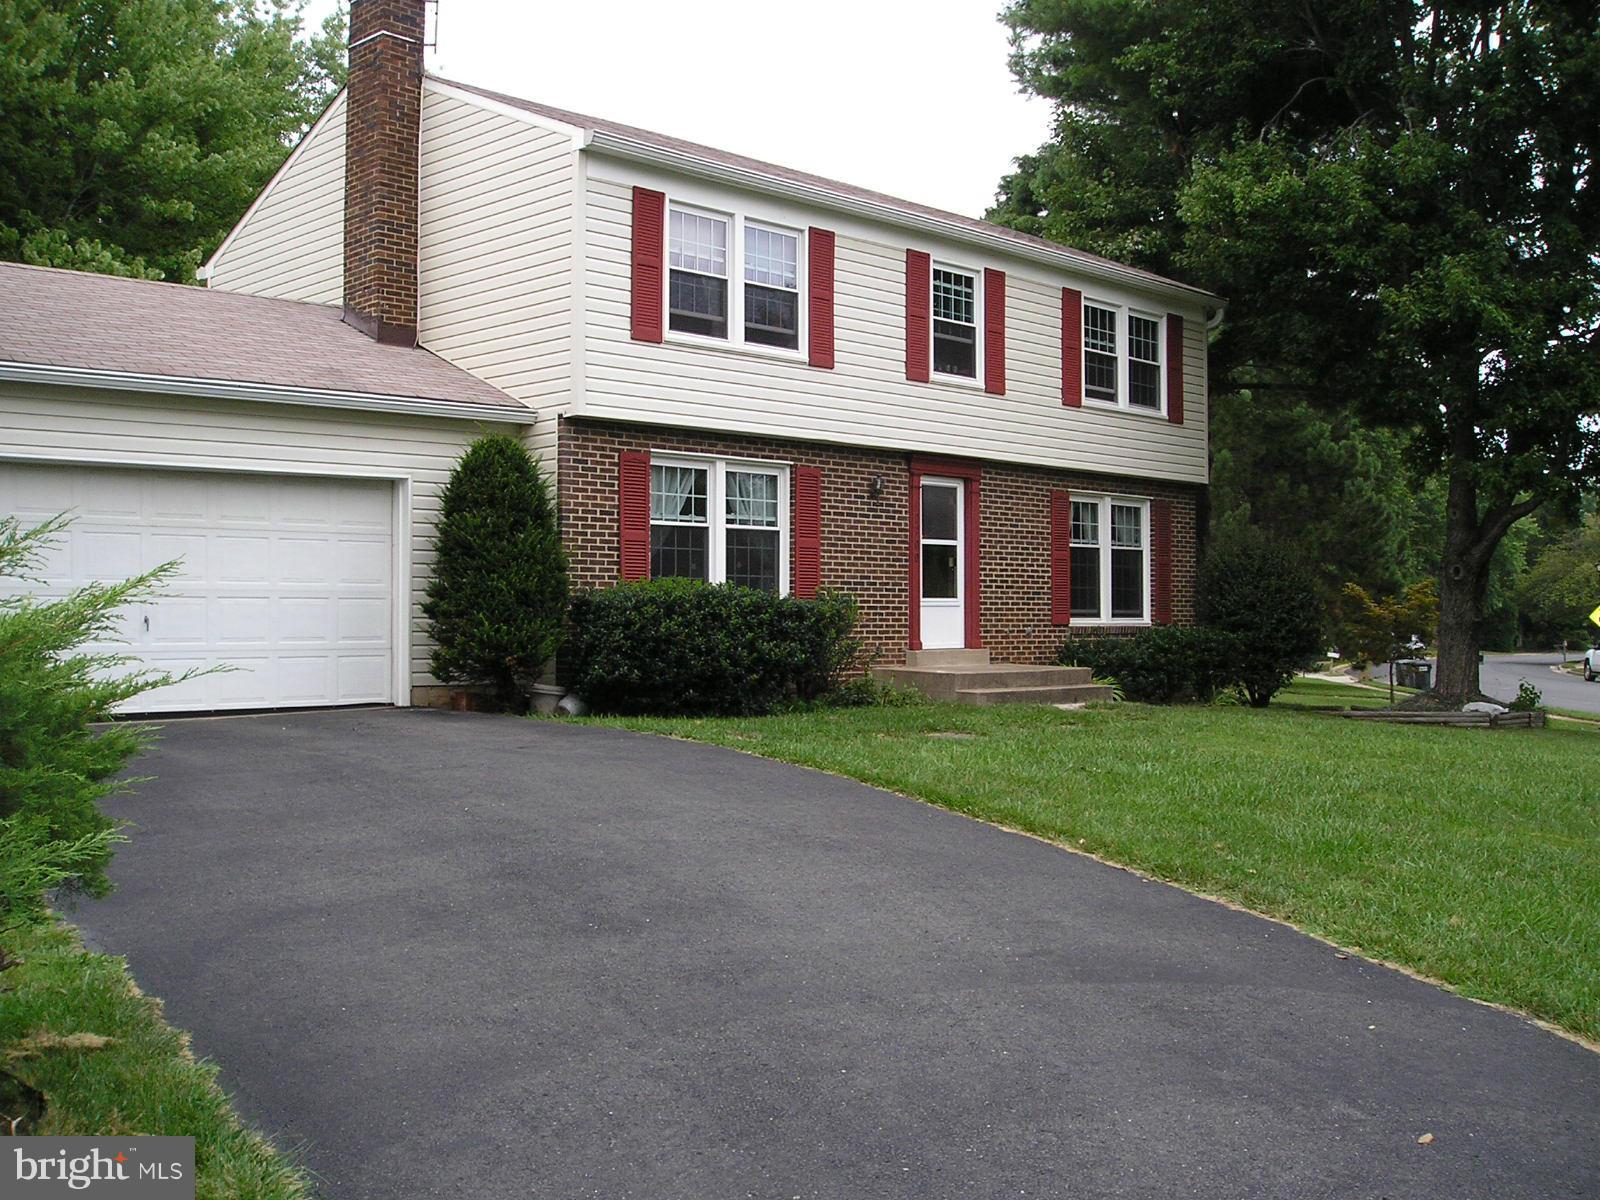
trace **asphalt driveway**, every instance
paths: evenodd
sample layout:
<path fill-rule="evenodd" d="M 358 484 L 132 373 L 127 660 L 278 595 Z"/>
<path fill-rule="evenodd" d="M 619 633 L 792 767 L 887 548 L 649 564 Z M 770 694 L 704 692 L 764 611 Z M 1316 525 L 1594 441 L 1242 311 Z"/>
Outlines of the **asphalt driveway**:
<path fill-rule="evenodd" d="M 719 749 L 550 722 L 422 711 L 374 710 L 173 722 L 141 770 L 157 777 L 114 808 L 140 826 L 115 863 L 118 893 L 75 914 L 99 946 L 128 956 L 136 978 L 221 1066 L 244 1114 L 307 1158 L 331 1200 L 386 1197 L 690 1198 L 1285 1197 L 1592 1197 L 1600 1193 L 1600 1056 L 1515 1018 L 1351 958 L 1278 926 L 1033 841 L 857 784 Z"/>

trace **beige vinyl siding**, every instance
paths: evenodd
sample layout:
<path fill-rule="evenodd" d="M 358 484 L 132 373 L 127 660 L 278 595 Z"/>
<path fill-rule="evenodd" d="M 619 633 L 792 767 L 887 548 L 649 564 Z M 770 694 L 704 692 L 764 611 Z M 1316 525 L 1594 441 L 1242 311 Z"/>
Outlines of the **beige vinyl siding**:
<path fill-rule="evenodd" d="M 0 427 L 7 431 L 1 456 L 156 467 L 263 471 L 287 474 L 308 473 L 377 475 L 410 479 L 410 675 L 412 687 L 435 683 L 428 672 L 429 643 L 420 607 L 433 562 L 433 535 L 440 493 L 459 454 L 475 436 L 488 431 L 518 432 L 516 426 L 226 401 L 10 384 L 0 385 Z"/>
<path fill-rule="evenodd" d="M 633 342 L 630 338 L 631 192 L 617 179 L 590 178 L 587 190 L 587 324 L 583 353 L 584 387 L 579 411 L 586 416 L 948 454 L 1183 482 L 1206 482 L 1207 458 L 1204 313 L 1151 298 L 1138 298 L 1141 307 L 1185 315 L 1185 425 L 1177 426 L 1141 413 L 1065 408 L 1061 402 L 1061 287 L 1070 285 L 1098 295 L 1096 285 L 1020 260 L 1000 261 L 966 248 L 933 244 L 926 238 L 884 230 L 870 236 L 818 211 L 808 222 L 836 229 L 836 369 L 830 370 L 721 348 Z M 951 383 L 916 384 L 905 380 L 905 249 L 910 245 L 974 269 L 992 265 L 1007 271 L 1007 395 L 990 396 L 980 388 Z M 738 212 L 743 202 L 732 192 L 719 207 Z"/>
<path fill-rule="evenodd" d="M 574 153 L 570 138 L 465 101 L 430 85 L 424 92 L 422 130 L 419 341 L 431 351 L 546 413 L 541 420 L 555 424 L 548 407 L 569 397 L 571 386 L 571 323 Z"/>
<path fill-rule="evenodd" d="M 342 304 L 343 244 L 343 201 L 345 154 L 345 97 L 342 91 L 212 260 L 208 285 L 219 289 L 328 305 Z"/>

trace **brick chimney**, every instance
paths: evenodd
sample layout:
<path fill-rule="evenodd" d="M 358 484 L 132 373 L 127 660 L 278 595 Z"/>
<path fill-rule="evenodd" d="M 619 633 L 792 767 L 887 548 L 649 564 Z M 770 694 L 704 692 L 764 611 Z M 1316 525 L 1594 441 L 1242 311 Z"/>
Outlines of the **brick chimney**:
<path fill-rule="evenodd" d="M 416 343 L 418 293 L 419 155 L 425 0 L 351 0 L 349 11 L 349 62 L 347 87 L 344 252 L 344 320 L 380 342 L 411 345 Z"/>

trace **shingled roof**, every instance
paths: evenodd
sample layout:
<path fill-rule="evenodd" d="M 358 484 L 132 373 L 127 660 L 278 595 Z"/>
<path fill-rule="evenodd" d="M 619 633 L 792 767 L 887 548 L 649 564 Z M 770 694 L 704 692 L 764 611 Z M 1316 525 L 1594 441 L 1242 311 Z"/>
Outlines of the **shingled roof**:
<path fill-rule="evenodd" d="M 767 178 L 780 186 L 786 184 L 836 196 L 842 200 L 864 202 L 894 214 L 938 222 L 956 231 L 1010 243 L 1021 253 L 1041 253 L 1104 270 L 1165 290 L 1175 289 L 1214 300 L 1221 300 L 1212 293 L 1174 279 L 1002 226 L 849 184 L 622 123 L 581 114 L 428 73 L 429 80 L 591 134 L 604 134 Z"/>
<path fill-rule="evenodd" d="M 131 375 L 250 384 L 274 388 L 471 405 L 528 412 L 516 399 L 426 350 L 382 344 L 343 322 L 340 311 L 327 306 L 172 284 L 0 262 L 0 362 Z"/>

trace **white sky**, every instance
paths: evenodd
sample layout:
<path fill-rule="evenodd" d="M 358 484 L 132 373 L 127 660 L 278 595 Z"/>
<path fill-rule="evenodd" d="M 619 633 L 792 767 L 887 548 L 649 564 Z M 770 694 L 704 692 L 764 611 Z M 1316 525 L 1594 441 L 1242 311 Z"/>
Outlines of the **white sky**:
<path fill-rule="evenodd" d="M 778 4 L 759 0 L 608 0 L 441 0 L 437 50 L 429 52 L 428 68 L 446 77 L 677 136 L 973 216 L 981 216 L 1015 157 L 1037 148 L 1049 134 L 1049 105 L 1018 93 L 1007 67 L 1008 33 L 996 17 L 1003 0 L 815 0 Z M 336 0 L 310 0 L 308 26 L 333 9 Z"/>

